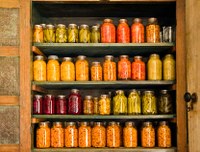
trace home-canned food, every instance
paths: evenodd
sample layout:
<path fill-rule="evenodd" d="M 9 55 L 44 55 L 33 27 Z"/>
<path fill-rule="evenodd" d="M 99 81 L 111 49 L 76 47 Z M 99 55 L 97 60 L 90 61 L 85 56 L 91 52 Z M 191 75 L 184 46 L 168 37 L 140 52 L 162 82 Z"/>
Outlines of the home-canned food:
<path fill-rule="evenodd" d="M 78 137 L 79 137 L 78 139 L 79 143 L 79 147 L 83 148 L 87 147 L 91 147 L 91 128 L 88 122 L 81 122 L 79 127 L 78 130 Z"/>
<path fill-rule="evenodd" d="M 79 42 L 82 43 L 90 43 L 90 33 L 89 26 L 85 24 L 81 24 L 83 25 L 80 25 L 79 34 Z"/>
<path fill-rule="evenodd" d="M 99 98 L 98 97 L 94 97 L 93 99 L 94 105 L 94 114 L 99 114 Z"/>
<path fill-rule="evenodd" d="M 91 71 L 91 80 L 94 81 L 102 81 L 103 77 L 102 79 L 103 76 L 102 75 L 102 67 L 100 63 L 101 62 L 94 61 L 96 62 L 92 62 Z"/>
<path fill-rule="evenodd" d="M 163 79 L 166 80 L 175 80 L 175 72 L 176 74 L 175 66 L 175 62 L 174 58 L 172 54 L 169 54 L 165 55 L 163 62 Z"/>
<path fill-rule="evenodd" d="M 108 95 L 104 94 L 103 93 L 100 97 L 99 104 L 99 114 L 102 115 L 109 115 L 111 112 L 111 101 Z"/>
<path fill-rule="evenodd" d="M 141 131 L 141 146 L 144 147 L 155 147 L 155 129 L 152 123 L 153 122 L 146 121 L 148 122 L 143 122 L 143 125 Z"/>
<path fill-rule="evenodd" d="M 62 123 L 63 122 L 53 122 L 53 125 L 51 129 L 51 147 L 57 148 L 61 148 L 64 147 L 64 129 Z"/>
<path fill-rule="evenodd" d="M 157 18 L 152 18 L 154 17 L 148 19 L 148 25 L 146 27 L 146 37 L 147 43 L 159 43 L 160 41 L 160 26 L 158 24 Z"/>
<path fill-rule="evenodd" d="M 71 43 L 78 43 L 78 28 L 76 24 L 69 24 L 68 27 L 67 34 L 68 32 L 67 36 L 68 34 L 68 42 Z"/>
<path fill-rule="evenodd" d="M 92 96 L 88 95 L 86 96 L 85 97 L 85 98 L 83 102 L 83 114 L 94 114 L 94 104 Z"/>
<path fill-rule="evenodd" d="M 92 147 L 105 147 L 106 145 L 106 128 L 105 128 L 103 123 L 101 122 L 94 122 L 94 126 L 92 128 Z"/>
<path fill-rule="evenodd" d="M 79 81 L 88 81 L 89 79 L 89 64 L 86 58 L 86 56 L 80 55 L 77 57 L 77 60 L 75 64 L 76 73 L 75 71 L 76 76 L 76 80 Z"/>
<path fill-rule="evenodd" d="M 34 94 L 33 101 L 33 114 L 43 114 L 43 96 L 41 95 L 36 94 L 35 96 Z"/>
<path fill-rule="evenodd" d="M 76 89 L 72 89 L 70 95 L 69 93 L 68 101 L 68 105 L 67 103 L 68 107 L 68 114 L 82 114 L 82 105 L 81 96 L 79 92 L 80 91 Z"/>
<path fill-rule="evenodd" d="M 61 65 L 61 81 L 74 81 L 75 79 L 75 66 L 73 62 L 72 63 L 72 58 L 70 57 L 64 57 L 62 62 Z"/>
<path fill-rule="evenodd" d="M 107 147 L 114 147 L 112 148 L 120 147 L 120 129 L 116 122 L 112 121 L 111 123 L 110 121 L 107 127 L 107 132 L 106 130 L 107 134 L 106 132 L 107 136 Z"/>
<path fill-rule="evenodd" d="M 104 81 L 115 81 L 116 79 L 116 63 L 112 60 L 114 60 L 114 57 L 111 55 L 106 55 L 105 58 L 103 65 L 103 73 Z"/>
<path fill-rule="evenodd" d="M 122 55 L 119 57 L 120 59 L 118 62 L 118 79 L 121 80 L 127 80 L 131 79 L 131 63 L 129 59 L 128 55 Z"/>
<path fill-rule="evenodd" d="M 74 122 L 66 122 L 65 129 L 64 128 L 65 132 L 65 147 L 69 147 L 67 148 L 74 147 L 78 147 L 78 130 L 76 126 L 76 123 Z"/>
<path fill-rule="evenodd" d="M 46 94 L 44 97 L 43 108 L 43 113 L 48 115 L 55 114 L 55 96 L 50 94 Z"/>
<path fill-rule="evenodd" d="M 66 96 L 64 95 L 58 95 L 56 99 L 56 114 L 67 114 L 67 103 Z"/>
<path fill-rule="evenodd" d="M 142 19 L 140 18 L 135 18 L 133 21 L 133 23 L 131 27 L 131 35 L 132 43 L 143 43 L 144 41 L 144 25 L 142 23 Z"/>
<path fill-rule="evenodd" d="M 137 147 L 138 143 L 137 138 L 137 130 L 134 122 L 131 122 L 129 121 L 125 123 L 125 127 L 123 129 L 123 143 L 124 147 Z"/>
<path fill-rule="evenodd" d="M 94 25 L 96 26 L 92 26 L 91 30 L 91 34 L 90 39 L 91 37 L 91 43 L 100 43 L 101 41 L 100 33 L 100 29 L 98 25 Z"/>
<path fill-rule="evenodd" d="M 134 89 L 130 91 L 128 98 L 128 114 L 141 114 L 141 100 L 139 92 L 136 90 Z"/>
<path fill-rule="evenodd" d="M 42 43 L 43 43 L 44 39 L 43 40 L 44 35 L 42 26 L 40 25 L 34 25 L 33 36 L 33 42 Z"/>
<path fill-rule="evenodd" d="M 161 147 L 166 148 L 171 147 L 171 130 L 169 126 L 167 121 L 161 121 L 160 123 L 159 121 L 159 126 L 157 130 L 158 146 L 159 147 Z"/>
<path fill-rule="evenodd" d="M 173 112 L 173 105 L 172 98 L 168 90 L 160 90 L 160 93 L 158 99 L 158 113 L 163 114 L 172 114 Z"/>
<path fill-rule="evenodd" d="M 116 94 L 113 98 L 113 113 L 114 115 L 121 114 L 127 114 L 127 98 L 124 94 L 124 91 L 122 90 L 118 90 L 117 89 Z"/>
<path fill-rule="evenodd" d="M 36 81 L 46 81 L 47 72 L 45 71 L 47 70 L 46 67 L 47 69 L 46 65 L 47 67 L 45 60 L 44 62 L 44 57 L 42 55 L 38 55 L 34 57 L 33 68 L 33 80 Z"/>
<path fill-rule="evenodd" d="M 65 25 L 63 24 L 58 24 L 56 28 L 56 43 L 66 43 L 67 41 L 67 30 Z"/>
<path fill-rule="evenodd" d="M 157 114 L 157 101 L 155 96 L 154 91 L 146 90 L 148 91 L 144 91 L 143 93 L 142 100 L 142 113 L 145 114 Z"/>
<path fill-rule="evenodd" d="M 119 22 L 117 29 L 117 42 L 120 43 L 130 43 L 130 30 L 127 19 L 120 19 Z"/>
<path fill-rule="evenodd" d="M 54 55 L 50 55 L 49 57 L 48 55 L 47 70 L 47 81 L 60 81 L 60 65 L 58 59 L 59 59 L 58 56 Z"/>
<path fill-rule="evenodd" d="M 49 43 L 55 43 L 56 42 L 55 39 L 55 29 L 54 25 L 50 24 L 47 24 L 45 29 L 44 30 L 44 42 Z"/>
<path fill-rule="evenodd" d="M 142 56 L 134 56 L 134 61 L 132 63 L 132 70 L 131 68 L 132 74 L 132 80 L 145 80 L 146 76 L 146 71 L 145 64 L 142 60 Z"/>

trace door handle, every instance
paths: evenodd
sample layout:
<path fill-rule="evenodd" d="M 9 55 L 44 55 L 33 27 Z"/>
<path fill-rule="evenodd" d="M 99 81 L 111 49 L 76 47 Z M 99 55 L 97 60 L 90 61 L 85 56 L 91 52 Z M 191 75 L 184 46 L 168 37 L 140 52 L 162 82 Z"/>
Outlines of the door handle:
<path fill-rule="evenodd" d="M 189 94 L 191 93 L 187 92 L 184 94 L 184 100 L 186 101 L 187 105 L 187 110 L 188 112 L 192 110 L 193 110 L 193 105 L 196 101 L 197 103 L 197 94 L 195 93 Z"/>

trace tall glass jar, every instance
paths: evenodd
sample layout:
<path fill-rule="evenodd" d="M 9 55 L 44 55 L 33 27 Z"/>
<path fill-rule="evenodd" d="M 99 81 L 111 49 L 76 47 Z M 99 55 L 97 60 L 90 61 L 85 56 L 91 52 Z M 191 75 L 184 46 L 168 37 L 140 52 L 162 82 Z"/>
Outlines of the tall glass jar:
<path fill-rule="evenodd" d="M 33 101 L 33 114 L 43 114 L 43 96 L 41 95 L 36 94 L 35 96 L 34 94 Z"/>
<path fill-rule="evenodd" d="M 128 23 L 129 22 L 125 19 L 120 19 L 119 22 L 117 29 L 117 42 L 120 43 L 130 43 L 130 29 Z"/>
<path fill-rule="evenodd" d="M 58 56 L 54 55 L 50 55 L 48 58 L 47 69 L 47 81 L 60 81 L 60 65 L 58 60 Z"/>
<path fill-rule="evenodd" d="M 133 21 L 133 23 L 131 27 L 131 33 L 132 43 L 143 43 L 144 41 L 144 25 L 142 23 L 142 19 L 140 18 L 135 18 Z"/>
<path fill-rule="evenodd" d="M 121 54 L 120 59 L 118 62 L 118 79 L 121 80 L 127 80 L 131 79 L 131 63 L 129 59 L 128 55 L 122 55 Z"/>
<path fill-rule="evenodd" d="M 116 122 L 112 121 L 111 123 L 110 121 L 107 127 L 107 132 L 106 130 L 107 134 L 106 132 L 107 136 L 107 147 L 114 147 L 112 148 L 120 147 L 120 129 Z"/>
<path fill-rule="evenodd" d="M 34 25 L 33 36 L 33 42 L 39 43 L 43 43 L 44 39 L 43 41 L 43 35 L 44 35 L 42 26 L 40 25 Z"/>
<path fill-rule="evenodd" d="M 96 26 L 92 26 L 91 33 L 91 43 L 100 43 L 101 39 L 100 34 L 100 30 L 99 26 L 95 25 Z"/>
<path fill-rule="evenodd" d="M 175 80 L 175 72 L 176 74 L 175 70 L 176 72 L 175 68 L 176 64 L 175 66 L 175 61 L 173 56 L 172 54 L 168 54 L 164 57 L 163 64 L 163 79 L 166 80 Z"/>
<path fill-rule="evenodd" d="M 36 81 L 46 81 L 46 65 L 47 67 L 45 60 L 44 62 L 44 57 L 40 55 L 36 55 L 38 56 L 35 56 L 33 64 L 33 80 Z"/>
<path fill-rule="evenodd" d="M 160 90 L 160 93 L 158 99 L 158 113 L 163 114 L 172 114 L 173 112 L 173 105 L 172 98 L 168 90 Z"/>
<path fill-rule="evenodd" d="M 91 114 L 94 114 L 94 104 L 92 96 L 88 95 L 86 96 L 85 97 L 85 98 L 83 102 L 83 114 L 89 114 L 87 115 Z"/>
<path fill-rule="evenodd" d="M 139 92 L 136 90 L 134 89 L 130 91 L 128 98 L 128 114 L 141 114 L 141 100 Z"/>
<path fill-rule="evenodd" d="M 76 24 L 69 24 L 68 27 L 68 31 L 67 29 L 68 35 L 67 33 L 68 37 L 68 42 L 71 43 L 78 43 L 78 28 Z"/>
<path fill-rule="evenodd" d="M 82 43 L 90 43 L 90 33 L 89 26 L 85 24 L 81 24 L 83 25 L 80 25 L 79 34 L 79 42 Z"/>
<path fill-rule="evenodd" d="M 65 147 L 69 147 L 67 148 L 74 147 L 78 147 L 78 130 L 76 126 L 76 123 L 74 122 L 66 122 L 65 131 Z"/>
<path fill-rule="evenodd" d="M 99 101 L 98 97 L 94 97 L 93 99 L 94 105 L 94 114 L 99 114 Z"/>
<path fill-rule="evenodd" d="M 132 74 L 132 80 L 145 80 L 146 76 L 146 71 L 145 64 L 142 60 L 142 56 L 136 56 L 135 55 L 134 60 L 132 63 L 132 70 L 131 68 Z"/>
<path fill-rule="evenodd" d="M 103 65 L 103 73 L 104 81 L 115 81 L 116 79 L 116 63 L 112 60 L 114 60 L 114 57 L 110 55 L 106 55 L 105 58 Z"/>
<path fill-rule="evenodd" d="M 75 79 L 75 66 L 73 62 L 72 63 L 72 58 L 70 57 L 64 57 L 62 62 L 61 65 L 61 81 L 74 81 Z"/>
<path fill-rule="evenodd" d="M 113 25 L 113 20 L 109 19 L 104 19 L 103 23 L 101 27 L 101 42 L 104 43 L 115 43 L 116 41 L 116 29 L 114 23 Z"/>
<path fill-rule="evenodd" d="M 160 41 L 160 26 L 158 24 L 157 18 L 152 18 L 154 17 L 148 19 L 148 25 L 146 27 L 146 37 L 147 43 L 159 43 Z"/>
<path fill-rule="evenodd" d="M 148 80 L 162 80 L 162 61 L 161 63 L 160 56 L 157 54 L 151 54 L 147 64 L 147 70 L 148 76 Z"/>
<path fill-rule="evenodd" d="M 127 122 L 126 121 L 125 126 L 123 129 L 123 143 L 124 147 L 137 147 L 138 143 L 137 138 L 137 130 L 134 122 Z"/>
<path fill-rule="evenodd" d="M 79 127 L 78 130 L 78 134 L 79 140 L 78 138 L 79 143 L 79 147 L 83 148 L 90 147 L 91 147 L 91 128 L 88 122 L 81 122 Z"/>
<path fill-rule="evenodd" d="M 108 95 L 104 94 L 103 93 L 100 97 L 99 104 L 99 114 L 102 115 L 109 115 L 111 112 L 111 101 Z"/>
<path fill-rule="evenodd" d="M 67 105 L 66 96 L 64 95 L 58 95 L 56 99 L 56 114 L 67 114 Z"/>
<path fill-rule="evenodd" d="M 82 114 L 82 107 L 81 96 L 79 92 L 80 91 L 76 89 L 72 89 L 70 94 L 68 98 L 68 105 L 67 103 L 68 107 L 68 114 Z"/>
<path fill-rule="evenodd" d="M 79 81 L 88 81 L 89 79 L 89 64 L 86 58 L 86 56 L 81 55 L 77 57 L 77 60 L 75 64 L 76 73 L 75 71 L 76 76 L 76 80 Z"/>
<path fill-rule="evenodd" d="M 44 96 L 43 109 L 43 113 L 48 115 L 53 114 L 55 114 L 55 99 L 54 95 L 48 94 Z"/>
<path fill-rule="evenodd" d="M 53 125 L 51 129 L 51 147 L 57 148 L 61 148 L 64 147 L 64 129 L 62 123 L 63 122 L 53 122 Z"/>
<path fill-rule="evenodd" d="M 154 91 L 152 91 L 146 90 L 148 91 L 144 91 L 142 98 L 142 113 L 145 114 L 157 114 L 157 102 L 156 98 L 154 94 Z"/>
<path fill-rule="evenodd" d="M 103 123 L 101 122 L 94 122 L 94 126 L 92 128 L 92 147 L 105 147 L 106 145 L 106 128 L 105 128 Z"/>
<path fill-rule="evenodd" d="M 117 89 L 116 94 L 113 98 L 113 113 L 114 115 L 121 114 L 127 114 L 127 98 L 124 94 L 124 91 L 122 90 L 118 90 Z"/>
<path fill-rule="evenodd" d="M 91 80 L 94 81 L 102 81 L 102 76 L 103 78 L 102 73 L 102 67 L 100 63 L 101 62 L 95 62 L 97 61 L 93 62 L 92 61 L 91 72 Z"/>
<path fill-rule="evenodd" d="M 67 41 L 67 30 L 65 25 L 63 24 L 58 24 L 56 30 L 56 43 L 66 43 Z"/>
<path fill-rule="evenodd" d="M 44 42 L 49 43 L 55 43 L 56 42 L 55 39 L 55 29 L 54 25 L 50 24 L 47 24 L 45 29 L 44 30 Z"/>

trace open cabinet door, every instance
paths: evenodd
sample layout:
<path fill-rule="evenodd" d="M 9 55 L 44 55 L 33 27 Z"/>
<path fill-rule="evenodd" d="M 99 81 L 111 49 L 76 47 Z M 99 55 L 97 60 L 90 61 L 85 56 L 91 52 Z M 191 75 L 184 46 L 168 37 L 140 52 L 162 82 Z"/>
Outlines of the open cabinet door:
<path fill-rule="evenodd" d="M 198 0 L 186 0 L 186 40 L 187 60 L 187 90 L 190 94 L 195 93 L 197 94 L 197 97 L 200 97 L 200 20 L 199 15 L 200 17 L 200 10 L 199 12 L 200 6 L 200 1 Z M 200 137 L 199 139 L 200 133 L 200 101 L 197 99 L 195 103 L 193 103 L 193 110 L 192 110 L 188 112 L 188 132 L 189 152 L 199 152 L 200 150 Z"/>

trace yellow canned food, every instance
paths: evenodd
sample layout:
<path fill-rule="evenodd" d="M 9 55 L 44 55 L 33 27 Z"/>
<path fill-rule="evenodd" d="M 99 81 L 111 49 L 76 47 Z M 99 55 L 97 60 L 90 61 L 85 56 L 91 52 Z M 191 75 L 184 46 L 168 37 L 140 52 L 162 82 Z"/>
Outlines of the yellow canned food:
<path fill-rule="evenodd" d="M 40 25 L 36 25 L 34 26 L 33 37 L 33 42 L 42 43 L 43 43 L 43 35 L 44 35 L 42 26 Z"/>
<path fill-rule="evenodd" d="M 106 129 L 103 124 L 102 122 L 96 122 L 95 121 L 94 126 L 92 129 L 92 146 L 95 147 L 105 147 L 106 145 Z"/>
<path fill-rule="evenodd" d="M 99 105 L 99 114 L 102 115 L 109 115 L 111 112 L 111 102 L 109 96 L 105 94 L 104 94 L 100 96 Z"/>
<path fill-rule="evenodd" d="M 91 73 L 91 80 L 94 81 L 102 81 L 102 68 L 100 62 L 92 62 Z"/>
<path fill-rule="evenodd" d="M 116 122 L 109 122 L 107 129 L 107 147 L 114 147 L 112 148 L 120 147 L 120 128 L 117 124 Z"/>
<path fill-rule="evenodd" d="M 79 143 L 79 147 L 91 147 L 91 127 L 90 127 L 88 122 L 81 122 L 80 126 L 78 130 Z"/>
<path fill-rule="evenodd" d="M 44 57 L 40 55 L 36 55 L 38 56 L 35 56 L 35 59 L 33 63 L 33 80 L 36 81 L 46 81 L 46 62 L 44 61 Z"/>
<path fill-rule="evenodd" d="M 46 148 L 50 147 L 50 133 L 49 122 L 40 122 L 36 132 L 36 147 L 39 148 Z"/>
<path fill-rule="evenodd" d="M 133 122 L 127 122 L 126 121 L 125 126 L 123 129 L 123 141 L 124 147 L 137 147 L 137 142 L 138 144 L 137 137 L 137 130 L 135 126 L 135 123 Z"/>
<path fill-rule="evenodd" d="M 172 54 L 168 54 L 164 57 L 163 64 L 163 79 L 166 80 L 175 80 L 175 70 L 176 72 L 175 67 L 175 62 L 174 58 Z"/>
<path fill-rule="evenodd" d="M 75 81 L 75 66 L 73 62 L 72 63 L 72 58 L 70 57 L 64 57 L 62 62 L 61 65 L 61 81 Z"/>
<path fill-rule="evenodd" d="M 79 81 L 88 81 L 89 79 L 89 64 L 87 60 L 86 61 L 86 56 L 81 55 L 77 57 L 77 60 L 75 64 L 76 74 L 76 80 Z"/>
<path fill-rule="evenodd" d="M 66 122 L 65 133 L 65 147 L 78 147 L 78 130 L 76 126 L 75 122 Z"/>
<path fill-rule="evenodd" d="M 50 55 L 48 58 L 47 69 L 47 81 L 60 81 L 60 66 L 58 60 L 58 56 L 54 55 Z"/>
<path fill-rule="evenodd" d="M 62 122 L 53 122 L 53 127 L 51 129 L 51 147 L 58 148 L 64 147 L 64 129 L 62 125 Z"/>

